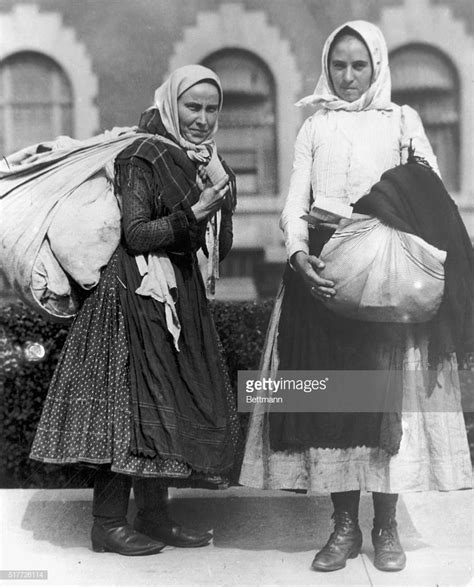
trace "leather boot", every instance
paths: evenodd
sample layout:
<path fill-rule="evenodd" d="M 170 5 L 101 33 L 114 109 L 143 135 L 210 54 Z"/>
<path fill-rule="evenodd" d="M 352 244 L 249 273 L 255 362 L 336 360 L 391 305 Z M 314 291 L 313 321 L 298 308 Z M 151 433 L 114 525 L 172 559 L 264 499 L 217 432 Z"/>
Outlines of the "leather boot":
<path fill-rule="evenodd" d="M 137 516 L 134 523 L 134 529 L 151 538 L 172 546 L 187 548 L 205 546 L 212 540 L 212 532 L 201 532 L 184 527 L 171 519 L 169 515 L 168 500 L 168 488 L 157 479 L 149 478 L 135 478 L 133 483 L 135 500 L 137 507 Z"/>
<path fill-rule="evenodd" d="M 335 524 L 335 528 L 328 541 L 324 547 L 316 554 L 312 563 L 312 570 L 326 572 L 338 570 L 345 567 L 347 559 L 352 558 L 356 558 L 360 553 L 362 542 L 362 534 L 358 522 L 358 511 L 360 491 L 352 491 L 350 492 L 341 492 L 331 494 L 335 509 L 333 517 Z"/>
<path fill-rule="evenodd" d="M 131 480 L 128 476 L 115 474 L 107 470 L 99 470 L 96 474 L 94 481 L 93 512 L 94 522 L 91 533 L 92 547 L 95 552 L 112 552 L 129 556 L 136 556 L 156 554 L 166 546 L 161 542 L 153 540 L 133 529 L 128 523 L 126 518 L 131 486 Z"/>
<path fill-rule="evenodd" d="M 372 531 L 372 540 L 374 548 L 374 566 L 381 571 L 392 572 L 402 571 L 406 565 L 406 556 L 400 543 L 397 529 L 396 514 L 396 505 L 398 498 L 398 494 L 393 494 L 373 493 L 374 513 L 374 527 Z"/>

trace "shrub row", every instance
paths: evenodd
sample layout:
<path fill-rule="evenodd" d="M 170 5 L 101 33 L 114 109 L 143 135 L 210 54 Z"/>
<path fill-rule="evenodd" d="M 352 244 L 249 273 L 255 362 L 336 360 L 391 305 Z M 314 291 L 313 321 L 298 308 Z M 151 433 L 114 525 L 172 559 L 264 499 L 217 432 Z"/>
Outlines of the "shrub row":
<path fill-rule="evenodd" d="M 29 452 L 48 387 L 61 349 L 67 336 L 68 327 L 46 321 L 21 303 L 0 308 L 0 392 L 1 396 L 0 425 L 0 487 L 73 487 L 90 486 L 93 472 L 82 467 L 63 467 L 38 463 L 29 459 Z M 238 370 L 254 370 L 258 368 L 261 352 L 273 303 L 269 300 L 257 303 L 213 302 L 212 307 L 217 329 L 223 345 L 232 384 L 236 392 Z M 27 342 L 40 342 L 47 350 L 46 358 L 36 363 L 23 360 L 22 349 Z M 470 412 L 465 414 L 472 455 L 474 455 L 474 413 Z M 471 377 L 465 378 L 464 385 L 471 389 L 463 391 L 471 393 L 474 386 L 474 370 Z M 243 435 L 248 421 L 248 414 L 240 414 Z"/>
<path fill-rule="evenodd" d="M 0 443 L 0 487 L 72 487 L 89 486 L 93 473 L 82 467 L 63 467 L 43 464 L 30 460 L 28 456 L 47 391 L 59 354 L 67 335 L 68 328 L 45 320 L 21 303 L 0 308 L 0 359 L 1 395 L 0 428 L 2 432 Z M 257 369 L 272 305 L 269 301 L 260 303 L 233 303 L 213 302 L 212 307 L 218 332 L 222 341 L 232 383 L 235 390 L 238 370 Z M 36 362 L 24 361 L 21 349 L 29 342 L 39 342 L 46 348 L 47 354 L 44 360 Z M 246 425 L 247 415 L 243 414 L 241 424 L 244 433 Z"/>

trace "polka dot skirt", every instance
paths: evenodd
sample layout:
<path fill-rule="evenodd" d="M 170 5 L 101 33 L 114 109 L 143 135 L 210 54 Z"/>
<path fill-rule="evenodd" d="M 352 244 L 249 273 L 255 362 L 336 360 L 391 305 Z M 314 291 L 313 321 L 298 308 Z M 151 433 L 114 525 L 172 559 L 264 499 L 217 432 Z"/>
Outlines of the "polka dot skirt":
<path fill-rule="evenodd" d="M 113 471 L 140 476 L 182 478 L 190 477 L 193 471 L 185 462 L 168 459 L 138 457 L 131 454 L 129 450 L 132 429 L 127 342 L 124 320 L 119 305 L 117 282 L 117 253 L 115 253 L 104 272 L 98 287 L 88 297 L 73 324 L 62 352 L 48 392 L 30 456 L 39 461 L 61 464 L 77 463 L 110 464 Z M 239 427 L 231 386 L 226 376 L 226 388 L 224 392 L 229 404 L 231 434 L 236 446 L 239 441 Z"/>

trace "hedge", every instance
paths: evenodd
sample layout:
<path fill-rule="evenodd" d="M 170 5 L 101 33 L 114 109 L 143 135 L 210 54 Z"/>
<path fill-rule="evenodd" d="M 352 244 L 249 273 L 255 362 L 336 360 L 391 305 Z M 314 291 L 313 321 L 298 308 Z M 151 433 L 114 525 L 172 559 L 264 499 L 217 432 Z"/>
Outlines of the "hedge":
<path fill-rule="evenodd" d="M 67 335 L 68 327 L 46 321 L 22 304 L 14 304 L 0 309 L 0 353 L 1 401 L 0 424 L 2 432 L 0 440 L 0 487 L 77 487 L 90 486 L 93 470 L 82 467 L 49 465 L 30 460 L 28 455 L 48 387 L 61 349 Z M 222 342 L 232 383 L 235 391 L 238 370 L 253 370 L 258 368 L 259 360 L 272 307 L 272 300 L 261 302 L 213 302 L 212 308 L 218 332 Z M 22 347 L 28 342 L 41 342 L 48 352 L 46 358 L 38 362 L 27 362 L 22 359 Z M 474 413 L 465 413 L 471 451 L 474 456 Z M 242 431 L 246 429 L 249 414 L 240 414 Z M 474 377 L 468 377 L 465 381 L 471 393 L 474 382 Z"/>
<path fill-rule="evenodd" d="M 59 354 L 67 335 L 68 327 L 47 321 L 21 303 L 0 308 L 0 374 L 3 385 L 0 423 L 2 434 L 0 440 L 0 487 L 75 487 L 90 486 L 93 472 L 84 467 L 49 465 L 30 460 L 28 456 L 47 391 Z M 238 370 L 257 369 L 272 305 L 271 301 L 257 303 L 237 303 L 213 302 L 212 308 L 216 324 L 223 346 L 232 383 L 235 391 Z M 28 342 L 41 342 L 47 351 L 46 359 L 38 362 L 27 362 L 22 359 L 21 348 Z M 248 418 L 248 414 L 241 414 L 241 426 L 244 434 Z"/>

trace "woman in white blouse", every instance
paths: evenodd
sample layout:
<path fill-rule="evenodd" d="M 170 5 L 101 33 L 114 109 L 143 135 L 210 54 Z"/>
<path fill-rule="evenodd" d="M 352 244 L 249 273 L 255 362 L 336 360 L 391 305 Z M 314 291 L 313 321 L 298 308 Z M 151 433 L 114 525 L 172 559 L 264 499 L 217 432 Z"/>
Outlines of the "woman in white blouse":
<path fill-rule="evenodd" d="M 417 156 L 424 158 L 438 174 L 437 163 L 418 114 L 410 107 L 391 103 L 391 86 L 386 43 L 380 30 L 370 22 L 354 21 L 337 28 L 327 39 L 322 54 L 322 73 L 314 93 L 297 104 L 318 106 L 318 110 L 304 122 L 296 141 L 293 171 L 288 197 L 281 218 L 289 263 L 275 306 L 263 358 L 263 371 L 275 377 L 277 370 L 419 370 L 428 368 L 428 340 L 425 324 L 403 324 L 369 323 L 341 318 L 324 308 L 323 300 L 337 294 L 337 284 L 320 275 L 325 264 L 317 257 L 336 227 L 324 221 L 313 231 L 302 217 L 308 214 L 313 203 L 322 212 L 350 218 L 352 206 L 378 182 L 383 172 L 405 162 L 410 140 Z M 355 558 L 361 551 L 362 535 L 358 521 L 360 490 L 373 493 L 374 523 L 372 534 L 375 567 L 384 571 L 399 571 L 405 567 L 406 558 L 397 533 L 396 508 L 398 493 L 405 491 L 450 490 L 471 487 L 471 465 L 460 402 L 455 353 L 438 364 L 438 386 L 430 396 L 423 384 L 403 378 L 403 415 L 389 419 L 380 414 L 266 413 L 258 406 L 252 415 L 240 483 L 254 487 L 304 490 L 332 494 L 335 528 L 326 545 L 315 556 L 311 567 L 317 571 L 332 571 L 345 567 L 348 558 Z"/>

